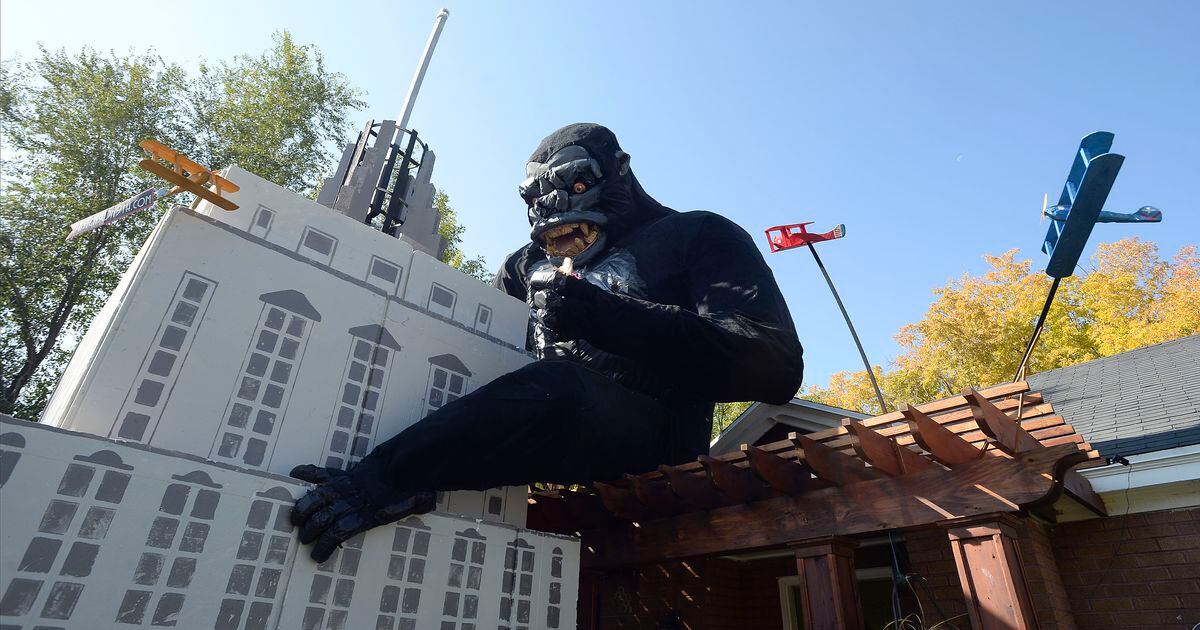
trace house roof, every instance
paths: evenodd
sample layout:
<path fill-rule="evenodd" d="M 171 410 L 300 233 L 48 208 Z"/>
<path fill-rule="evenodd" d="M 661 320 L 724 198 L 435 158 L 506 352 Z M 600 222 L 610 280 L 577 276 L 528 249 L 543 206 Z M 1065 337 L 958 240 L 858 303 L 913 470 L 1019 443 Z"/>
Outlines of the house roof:
<path fill-rule="evenodd" d="M 1027 378 L 1031 389 L 1037 391 L 1104 456 L 1129 455 L 1200 444 L 1200 334 L 1162 343 L 1075 365 L 1032 375 Z"/>
<path fill-rule="evenodd" d="M 710 455 L 717 455 L 737 451 L 742 443 L 755 444 L 765 438 L 774 437 L 781 438 L 791 431 L 807 433 L 840 426 L 842 418 L 865 419 L 869 415 L 802 399 L 794 399 L 783 405 L 772 405 L 756 401 L 734 420 L 710 445 Z M 767 436 L 781 431 L 781 436 Z"/>

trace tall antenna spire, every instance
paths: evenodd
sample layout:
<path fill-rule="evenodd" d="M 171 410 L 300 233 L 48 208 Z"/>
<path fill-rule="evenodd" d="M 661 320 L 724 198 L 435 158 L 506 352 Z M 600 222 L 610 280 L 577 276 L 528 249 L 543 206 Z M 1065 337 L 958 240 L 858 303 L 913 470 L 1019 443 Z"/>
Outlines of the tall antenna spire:
<path fill-rule="evenodd" d="M 397 119 L 397 129 L 407 129 L 409 119 L 432 55 L 439 39 L 446 20 L 450 14 L 446 8 L 442 8 L 435 17 L 435 23 L 428 39 L 417 69 L 413 77 L 403 103 L 402 109 Z"/>

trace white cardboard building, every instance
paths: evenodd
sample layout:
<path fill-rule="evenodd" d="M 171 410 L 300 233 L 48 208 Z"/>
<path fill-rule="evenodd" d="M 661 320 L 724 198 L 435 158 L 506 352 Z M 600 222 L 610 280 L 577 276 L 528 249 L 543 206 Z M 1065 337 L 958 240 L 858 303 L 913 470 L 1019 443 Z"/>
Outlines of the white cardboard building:
<path fill-rule="evenodd" d="M 578 541 L 525 530 L 525 487 L 440 495 L 437 511 L 360 535 L 320 567 L 298 545 L 285 513 L 305 485 L 284 476 L 297 463 L 346 467 L 432 410 L 531 360 L 523 350 L 528 314 L 526 305 L 374 229 L 232 166 L 225 176 L 240 186 L 233 213 L 202 202 L 195 211 L 177 206 L 165 215 L 80 343 L 39 425 L 4 419 L 0 436 L 0 629 L 141 627 L 234 628 L 574 628 L 578 565 Z"/>

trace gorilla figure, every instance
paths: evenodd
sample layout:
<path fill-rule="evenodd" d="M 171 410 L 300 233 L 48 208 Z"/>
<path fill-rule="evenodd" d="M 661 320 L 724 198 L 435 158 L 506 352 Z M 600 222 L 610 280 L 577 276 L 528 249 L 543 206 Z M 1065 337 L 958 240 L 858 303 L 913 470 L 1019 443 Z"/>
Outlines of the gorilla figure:
<path fill-rule="evenodd" d="M 531 304 L 528 345 L 538 360 L 449 403 L 379 446 L 349 471 L 300 465 L 292 475 L 319 485 L 297 502 L 291 518 L 314 559 L 323 562 L 342 541 L 362 531 L 434 508 L 434 491 L 490 488 L 534 482 L 581 483 L 606 480 L 692 459 L 708 450 L 714 402 L 752 400 L 776 404 L 788 402 L 799 387 L 803 370 L 802 351 L 790 314 L 769 268 L 748 234 L 729 220 L 709 212 L 678 212 L 659 204 L 642 189 L 612 131 L 596 124 L 572 124 L 546 137 L 530 158 L 519 190 L 528 208 L 531 242 L 509 256 L 496 276 L 496 287 Z"/>

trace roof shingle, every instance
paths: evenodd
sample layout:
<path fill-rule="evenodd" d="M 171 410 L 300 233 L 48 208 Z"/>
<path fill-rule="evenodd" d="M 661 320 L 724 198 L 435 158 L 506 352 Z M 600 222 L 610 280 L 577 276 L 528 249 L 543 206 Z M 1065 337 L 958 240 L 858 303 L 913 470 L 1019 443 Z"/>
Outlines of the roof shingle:
<path fill-rule="evenodd" d="M 1104 456 L 1129 455 L 1196 444 L 1200 444 L 1200 334 L 1162 343 L 1075 365 L 1032 375 L 1027 378 L 1031 390 L 1040 392 L 1071 425 Z"/>

